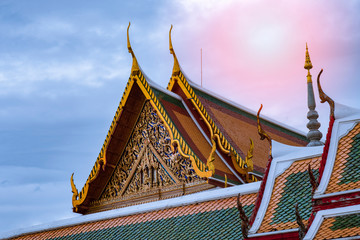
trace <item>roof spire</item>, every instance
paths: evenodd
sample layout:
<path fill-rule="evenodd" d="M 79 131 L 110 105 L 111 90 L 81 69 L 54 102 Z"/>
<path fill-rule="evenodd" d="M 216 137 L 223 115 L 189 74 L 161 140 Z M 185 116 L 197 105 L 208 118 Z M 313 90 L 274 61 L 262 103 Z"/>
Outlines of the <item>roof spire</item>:
<path fill-rule="evenodd" d="M 318 130 L 321 124 L 316 120 L 319 116 L 316 110 L 315 109 L 316 105 L 315 101 L 313 88 L 311 75 L 309 70 L 313 67 L 309 55 L 307 43 L 306 42 L 306 46 L 305 63 L 304 68 L 308 70 L 307 78 L 308 98 L 308 106 L 309 110 L 307 116 L 309 120 L 308 124 L 307 122 L 307 127 L 309 130 L 307 137 L 310 141 L 307 146 L 318 146 L 323 145 L 321 141 L 320 140 L 322 137 L 322 133 Z"/>
<path fill-rule="evenodd" d="M 132 76 L 133 75 L 136 75 L 140 70 L 137 60 L 131 47 L 129 37 L 129 35 L 130 21 L 127 29 L 127 46 L 129 53 L 131 53 L 133 60 L 131 71 Z"/>
<path fill-rule="evenodd" d="M 174 63 L 172 75 L 175 76 L 179 74 L 180 72 L 180 66 L 175 53 L 172 45 L 171 37 L 171 33 L 173 26 L 172 24 L 169 32 L 169 49 L 171 54 L 173 55 L 174 59 Z"/>

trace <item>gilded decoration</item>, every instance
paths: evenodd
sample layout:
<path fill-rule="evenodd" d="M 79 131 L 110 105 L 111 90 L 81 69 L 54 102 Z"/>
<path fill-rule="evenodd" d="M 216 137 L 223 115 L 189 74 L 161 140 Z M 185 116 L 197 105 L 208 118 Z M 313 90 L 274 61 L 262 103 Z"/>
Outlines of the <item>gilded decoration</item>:
<path fill-rule="evenodd" d="M 222 152 L 229 155 L 233 153 L 233 158 L 235 158 L 236 164 L 242 169 L 247 169 L 246 162 L 235 149 L 228 141 L 216 125 L 215 123 L 207 112 L 205 108 L 200 101 L 182 72 L 172 44 L 171 37 L 172 25 L 169 32 L 169 49 L 174 58 L 174 63 L 172 76 L 168 85 L 167 89 L 171 92 L 176 81 L 186 96 L 192 103 L 197 111 L 201 116 L 208 128 L 210 132 L 211 139 L 217 140 L 217 147 L 219 147 Z M 214 173 L 211 174 L 207 173 L 205 177 L 211 177 Z M 255 182 L 256 180 L 254 177 L 253 179 Z M 198 172 L 202 175 L 203 173 Z"/>
<path fill-rule="evenodd" d="M 75 212 L 79 212 L 79 207 L 83 204 L 87 197 L 91 183 L 98 177 L 101 170 L 105 170 L 107 166 L 106 153 L 109 143 L 114 132 L 128 98 L 131 90 L 134 84 L 138 85 L 144 95 L 150 102 L 159 115 L 158 115 L 163 122 L 169 136 L 171 143 L 170 147 L 172 151 L 176 152 L 176 154 L 186 159 L 190 159 L 192 168 L 199 177 L 207 178 L 213 176 L 214 172 L 209 170 L 207 166 L 194 154 L 188 145 L 179 133 L 174 125 L 167 115 L 166 112 L 156 97 L 150 86 L 146 80 L 139 67 L 135 56 L 130 44 L 129 35 L 129 30 L 127 39 L 128 45 L 128 49 L 132 56 L 133 60 L 131 75 L 127 84 L 119 105 L 105 140 L 98 157 L 86 182 L 81 191 L 77 190 L 72 176 L 70 179 L 71 187 L 73 193 L 72 202 Z"/>
<path fill-rule="evenodd" d="M 110 200 L 130 194 L 145 192 L 180 183 L 190 183 L 199 181 L 200 179 L 192 168 L 190 160 L 183 157 L 177 152 L 174 153 L 171 149 L 171 139 L 168 132 L 157 113 L 150 103 L 146 102 L 120 160 L 112 175 L 99 200 Z"/>

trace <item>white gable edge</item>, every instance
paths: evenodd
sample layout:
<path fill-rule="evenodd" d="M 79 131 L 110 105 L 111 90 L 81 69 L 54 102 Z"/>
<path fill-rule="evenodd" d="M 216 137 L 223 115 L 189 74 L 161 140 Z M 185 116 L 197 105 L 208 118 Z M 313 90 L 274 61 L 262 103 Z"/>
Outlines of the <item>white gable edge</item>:
<path fill-rule="evenodd" d="M 331 177 L 336 157 L 338 145 L 339 140 L 343 137 L 347 135 L 360 121 L 360 114 L 354 114 L 343 118 L 335 120 L 333 127 L 330 141 L 328 154 L 325 165 L 322 177 L 318 187 L 314 193 L 313 199 L 317 199 L 322 198 L 328 196 L 332 196 L 344 194 L 344 192 L 340 192 L 329 195 L 324 193 L 326 190 Z"/>
<path fill-rule="evenodd" d="M 249 231 L 249 234 L 255 235 L 260 227 L 264 217 L 269 204 L 274 186 L 275 180 L 278 176 L 282 174 L 285 170 L 289 168 L 293 162 L 297 161 L 321 156 L 322 152 L 322 146 L 316 147 L 296 147 L 290 146 L 276 142 L 277 141 L 272 141 L 274 151 L 274 155 L 279 157 L 273 158 L 269 171 L 264 191 L 262 200 L 255 219 L 254 222 Z M 277 148 L 281 148 L 278 154 L 277 152 Z"/>
<path fill-rule="evenodd" d="M 248 237 L 251 238 L 265 236 L 279 234 L 289 233 L 298 231 L 298 228 L 293 228 L 295 229 L 289 229 L 277 231 L 267 232 L 263 233 L 249 234 Z"/>
<path fill-rule="evenodd" d="M 324 219 L 327 218 L 341 216 L 347 215 L 360 213 L 360 205 L 354 205 L 352 206 L 351 206 L 336 208 L 318 211 L 309 229 L 304 238 L 304 240 L 309 240 L 314 239 Z M 347 239 L 345 238 L 340 238 L 343 239 Z M 349 239 L 353 239 L 355 238 L 351 238 Z"/>
<path fill-rule="evenodd" d="M 4 239 L 11 238 L 23 235 L 52 230 L 59 228 L 68 227 L 86 223 L 126 216 L 149 212 L 194 204 L 209 201 L 227 198 L 236 196 L 240 194 L 244 195 L 258 192 L 261 182 L 252 183 L 226 188 L 218 188 L 174 198 L 168 199 L 132 206 L 91 214 L 81 216 L 62 220 L 44 224 L 16 230 L 0 234 L 0 239 Z"/>

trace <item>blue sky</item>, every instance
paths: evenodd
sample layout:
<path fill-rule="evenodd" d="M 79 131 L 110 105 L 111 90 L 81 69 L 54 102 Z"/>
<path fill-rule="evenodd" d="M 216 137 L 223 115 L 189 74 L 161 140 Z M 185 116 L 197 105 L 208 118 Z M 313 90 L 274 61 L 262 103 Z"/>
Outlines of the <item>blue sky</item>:
<path fill-rule="evenodd" d="M 323 89 L 336 101 L 355 107 L 360 105 L 359 89 L 360 35 L 360 3 L 355 1 L 295 1 L 291 2 L 254 0 L 234 1 L 126 1 L 13 1 L 1 0 L 0 8 L 0 154 L 0 232 L 66 218 L 78 215 L 72 213 L 70 177 L 73 172 L 76 185 L 81 189 L 98 155 L 128 79 L 132 62 L 126 46 L 126 27 L 131 20 L 130 36 L 133 49 L 144 72 L 154 81 L 165 88 L 171 75 L 173 59 L 168 50 L 168 31 L 173 23 L 173 44 L 182 68 L 194 82 L 200 83 L 200 48 L 203 48 L 203 65 L 204 87 L 256 111 L 260 103 L 264 104 L 264 114 L 306 132 L 306 72 L 303 68 L 305 53 L 305 41 L 309 44 L 310 56 L 314 66 L 312 73 L 314 80 L 318 71 L 323 67 Z M 328 115 L 328 107 L 317 100 L 322 132 L 326 134 Z"/>

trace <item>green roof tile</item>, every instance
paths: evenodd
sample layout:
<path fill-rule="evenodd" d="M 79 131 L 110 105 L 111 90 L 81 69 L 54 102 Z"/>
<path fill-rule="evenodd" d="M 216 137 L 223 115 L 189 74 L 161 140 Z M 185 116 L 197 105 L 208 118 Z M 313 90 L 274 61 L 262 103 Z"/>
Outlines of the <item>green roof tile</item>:
<path fill-rule="evenodd" d="M 311 212 L 311 193 L 312 189 L 307 171 L 290 174 L 286 179 L 284 190 L 281 196 L 280 201 L 275 210 L 274 216 L 270 224 L 274 224 L 290 222 L 295 222 L 295 204 L 298 203 L 299 207 L 300 214 L 303 219 L 309 219 Z M 312 170 L 316 178 L 318 175 L 318 170 Z"/>
<path fill-rule="evenodd" d="M 241 224 L 238 211 L 236 207 L 231 208 L 176 217 L 126 225 L 77 234 L 58 238 L 53 238 L 54 240 L 99 239 L 153 239 L 198 239 L 242 239 L 241 228 Z M 248 205 L 243 207 L 245 211 L 249 216 L 254 206 L 252 205 Z"/>
<path fill-rule="evenodd" d="M 335 221 L 333 222 L 333 226 L 330 227 L 330 229 L 334 231 L 336 230 L 349 228 L 360 227 L 360 214 L 350 214 L 352 215 L 341 216 L 335 217 Z"/>
<path fill-rule="evenodd" d="M 360 180 L 360 168 L 358 167 L 360 164 L 360 133 L 357 133 L 352 139 L 353 141 L 351 145 L 350 152 L 347 159 L 346 160 L 344 171 L 341 178 L 340 179 L 339 185 L 343 184 L 347 184 L 351 182 L 356 182 Z"/>

